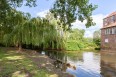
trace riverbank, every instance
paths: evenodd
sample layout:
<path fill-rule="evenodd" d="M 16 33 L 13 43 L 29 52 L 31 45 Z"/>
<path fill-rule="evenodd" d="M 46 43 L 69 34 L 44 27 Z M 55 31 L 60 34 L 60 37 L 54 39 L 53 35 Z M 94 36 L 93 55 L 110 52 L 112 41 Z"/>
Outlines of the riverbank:
<path fill-rule="evenodd" d="M 71 51 L 65 51 L 68 53 L 81 53 L 86 51 L 87 52 L 97 52 L 95 53 L 100 52 L 100 50 L 90 49 L 84 49 L 82 50 L 77 50 L 73 51 L 69 50 Z"/>
<path fill-rule="evenodd" d="M 56 67 L 54 67 L 53 62 L 54 64 L 54 60 L 50 59 L 48 56 L 40 54 L 33 50 L 22 49 L 24 50 L 22 51 L 24 52 L 20 53 L 15 52 L 17 51 L 17 48 L 7 48 L 3 47 L 1 48 L 0 46 L 0 77 L 73 77 L 73 76 L 65 72 L 62 72 L 60 69 L 56 69 Z"/>

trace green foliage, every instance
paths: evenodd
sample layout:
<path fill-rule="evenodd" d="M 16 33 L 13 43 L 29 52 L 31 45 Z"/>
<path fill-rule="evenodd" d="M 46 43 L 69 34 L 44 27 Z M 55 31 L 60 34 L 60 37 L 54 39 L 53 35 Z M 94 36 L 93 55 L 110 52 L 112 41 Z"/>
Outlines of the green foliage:
<path fill-rule="evenodd" d="M 84 36 L 83 38 L 84 34 L 85 31 L 84 30 L 74 29 L 73 29 L 69 32 L 68 36 L 69 36 L 67 39 L 66 46 L 66 50 L 80 50 L 84 48 L 85 46 L 83 40 L 84 42 Z"/>
<path fill-rule="evenodd" d="M 96 40 L 96 42 L 92 39 L 94 38 L 85 38 L 84 36 L 84 32 L 86 31 L 77 29 L 71 29 L 73 30 L 68 33 L 69 35 L 69 37 L 67 39 L 66 46 L 66 50 L 68 50 L 72 51 L 73 49 L 73 51 L 80 50 L 92 50 L 90 49 L 94 50 L 94 48 L 96 48 L 100 46 L 98 43 L 100 43 L 98 41 L 100 40 Z"/>
<path fill-rule="evenodd" d="M 101 34 L 100 30 L 98 30 L 94 32 L 93 37 L 93 41 L 99 48 L 100 46 L 101 39 L 100 41 Z"/>
<path fill-rule="evenodd" d="M 70 41 L 66 43 L 66 50 L 80 50 L 80 49 L 77 42 L 71 41 Z"/>
<path fill-rule="evenodd" d="M 11 15 L 13 9 L 15 9 L 17 7 L 21 7 L 23 5 L 31 7 L 36 6 L 36 0 L 0 0 L 0 26 L 1 24 L 4 25 L 2 24 L 6 25 L 7 24 L 8 26 L 9 22 L 7 19 L 8 17 L 13 18 L 9 16 Z M 14 13 L 13 12 L 13 14 L 14 14 Z M 12 20 L 11 19 L 11 21 L 12 21 Z"/>
<path fill-rule="evenodd" d="M 64 24 L 64 30 L 67 24 L 69 29 L 71 27 L 71 23 L 75 21 L 77 18 L 82 22 L 85 20 L 87 20 L 86 27 L 89 27 L 95 24 L 94 22 L 93 24 L 93 20 L 91 16 L 92 16 L 92 11 L 96 9 L 98 7 L 95 5 L 91 5 L 93 4 L 89 3 L 89 0 L 56 0 L 56 2 L 54 4 L 53 8 L 51 10 L 52 14 L 53 12 L 56 18 L 59 17 L 60 19 Z"/>
<path fill-rule="evenodd" d="M 75 21 L 78 17 L 79 20 L 83 22 L 83 20 L 87 19 L 85 20 L 87 20 L 86 27 L 88 27 L 95 24 L 92 21 L 92 19 L 91 14 L 92 16 L 92 11 L 96 9 L 97 6 L 96 5 L 92 5 L 90 2 L 89 4 L 89 0 L 65 0 L 61 1 L 63 0 L 56 0 L 56 2 L 54 4 L 53 8 L 51 10 L 52 14 L 53 12 L 55 17 L 58 16 L 59 16 L 60 20 L 62 21 L 64 25 L 63 26 L 64 29 L 68 29 L 66 27 L 68 24 L 69 28 L 71 27 L 71 23 Z M 3 25 L 4 24 L 8 21 L 3 21 L 7 19 L 7 15 L 9 15 L 12 11 L 12 9 L 19 7 L 21 7 L 23 5 L 31 7 L 33 7 L 37 6 L 36 4 L 36 0 L 0 0 L 0 23 L 1 21 Z"/>
<path fill-rule="evenodd" d="M 0 39 L 0 43 L 7 45 L 14 46 L 18 45 L 18 46 L 23 44 L 30 45 L 30 44 L 34 46 L 42 46 L 44 48 L 62 48 L 60 49 L 64 48 L 64 39 L 62 33 L 61 35 L 61 31 L 63 34 L 63 30 L 62 27 L 59 27 L 63 25 L 57 23 L 58 19 L 57 21 L 54 17 L 51 16 L 52 20 L 50 19 L 42 18 L 36 17 L 38 18 L 30 18 L 30 15 L 27 13 L 23 13 L 19 11 L 15 11 L 14 9 L 13 13 L 14 13 L 13 17 L 11 14 L 10 20 L 12 16 L 13 18 L 10 24 L 9 25 L 5 25 L 1 26 L 2 30 L 1 31 L 2 34 L 1 35 L 2 38 Z M 46 15 L 49 16 L 50 18 L 50 15 Z"/>
<path fill-rule="evenodd" d="M 24 13 L 16 11 L 15 9 L 16 7 L 20 7 L 24 4 L 26 6 L 33 7 L 31 6 L 36 6 L 35 2 L 37 1 L 35 0 L 0 0 L 0 44 L 4 44 L 3 38 L 6 42 L 6 38 L 5 40 L 4 37 L 7 38 L 8 38 L 9 35 L 10 37 L 9 33 L 11 33 L 14 29 L 14 27 L 15 29 L 17 25 L 21 25 L 20 26 L 24 24 L 23 21 L 26 20 L 27 16 L 30 17 L 28 16 L 29 14 L 24 15 Z M 11 40 L 7 40 L 7 43 L 11 42 L 9 41 Z"/>
<path fill-rule="evenodd" d="M 95 47 L 96 46 L 94 42 L 93 43 L 93 38 L 85 38 L 85 41 L 86 47 Z"/>
<path fill-rule="evenodd" d="M 63 49 L 66 42 L 66 35 L 67 37 L 66 30 L 69 29 L 71 27 L 71 23 L 75 21 L 78 18 L 80 21 L 87 20 L 86 27 L 88 27 L 94 24 L 92 21 L 91 14 L 92 16 L 92 11 L 95 10 L 96 6 L 89 4 L 89 0 L 74 0 L 76 1 L 70 0 L 63 0 L 65 1 L 60 0 L 56 0 L 56 1 L 53 8 L 52 7 L 51 12 L 53 12 L 53 14 L 48 14 L 45 19 L 41 18 L 31 18 L 30 14 L 21 12 L 16 10 L 15 9 L 15 8 L 20 7 L 24 4 L 25 6 L 34 7 L 36 6 L 36 0 L 1 0 L 0 3 L 0 24 L 0 44 L 8 45 L 9 44 L 12 46 L 17 46 L 21 47 L 22 44 L 38 46 L 45 48 L 50 48 L 48 47 L 55 48 L 59 48 Z M 76 32 L 75 30 L 71 32 L 70 40 L 73 40 L 77 42 L 74 44 L 78 45 L 77 49 L 81 49 L 84 48 L 84 44 L 80 43 L 83 41 L 84 30 L 83 30 Z M 75 36 L 79 36 L 80 37 L 75 37 Z M 53 17 L 55 16 L 56 18 Z"/>

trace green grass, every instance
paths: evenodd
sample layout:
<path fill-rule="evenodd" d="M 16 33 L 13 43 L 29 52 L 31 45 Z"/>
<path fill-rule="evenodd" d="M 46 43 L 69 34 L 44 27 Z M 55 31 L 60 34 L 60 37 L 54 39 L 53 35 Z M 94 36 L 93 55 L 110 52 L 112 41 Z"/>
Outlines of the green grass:
<path fill-rule="evenodd" d="M 29 59 L 26 55 L 27 54 L 16 53 L 16 51 L 15 50 L 11 51 L 9 50 L 5 50 L 1 48 L 0 49 L 0 77 L 26 77 L 24 76 L 28 73 L 34 77 L 48 77 L 49 75 L 46 70 L 42 69 L 38 69 L 38 66 L 32 62 L 33 61 Z"/>

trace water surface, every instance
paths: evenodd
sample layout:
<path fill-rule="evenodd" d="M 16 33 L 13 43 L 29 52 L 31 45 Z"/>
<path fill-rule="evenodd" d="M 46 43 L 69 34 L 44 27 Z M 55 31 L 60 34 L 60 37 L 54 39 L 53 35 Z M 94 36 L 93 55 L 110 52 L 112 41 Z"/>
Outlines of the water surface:
<path fill-rule="evenodd" d="M 116 77 L 116 55 L 114 54 L 107 54 L 109 53 L 105 54 L 105 53 L 102 54 L 94 52 L 86 52 L 86 51 L 78 53 L 77 52 L 75 53 L 67 53 L 55 52 L 51 51 L 53 52 L 46 52 L 47 55 L 51 58 L 55 60 L 54 64 L 56 68 L 60 68 L 62 70 L 60 71 L 66 72 L 72 74 L 76 77 Z"/>

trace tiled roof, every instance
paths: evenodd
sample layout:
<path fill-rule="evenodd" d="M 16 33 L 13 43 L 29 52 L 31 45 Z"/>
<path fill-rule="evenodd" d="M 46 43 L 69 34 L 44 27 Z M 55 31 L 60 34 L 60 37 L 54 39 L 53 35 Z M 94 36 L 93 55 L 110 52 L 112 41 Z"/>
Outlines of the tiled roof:
<path fill-rule="evenodd" d="M 105 18 L 115 15 L 116 15 L 116 11 L 112 13 L 106 17 Z"/>
<path fill-rule="evenodd" d="M 103 28 L 101 29 L 112 27 L 116 26 L 116 20 L 114 23 L 110 23 L 107 25 L 103 26 Z M 104 18 L 107 18 L 111 16 L 116 15 L 116 11 L 114 12 L 113 12 L 106 17 Z"/>

